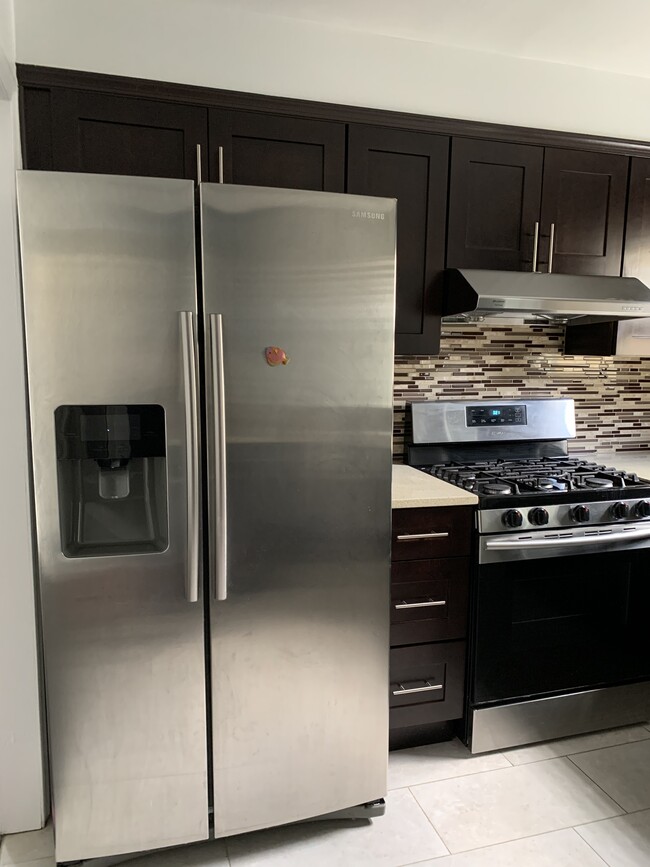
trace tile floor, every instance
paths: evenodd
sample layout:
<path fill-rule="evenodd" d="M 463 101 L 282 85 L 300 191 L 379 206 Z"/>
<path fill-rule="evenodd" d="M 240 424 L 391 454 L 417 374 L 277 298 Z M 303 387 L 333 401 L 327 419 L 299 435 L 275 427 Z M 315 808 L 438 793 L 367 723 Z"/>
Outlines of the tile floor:
<path fill-rule="evenodd" d="M 148 855 L 128 862 L 131 867 L 365 867 L 371 864 L 386 867 L 558 867 L 650 867 L 650 727 L 641 725 L 474 757 L 457 741 L 391 753 L 386 816 L 369 823 L 335 821 L 296 825 Z M 51 829 L 40 831 L 5 838 L 0 849 L 0 866 L 53 867 Z"/>

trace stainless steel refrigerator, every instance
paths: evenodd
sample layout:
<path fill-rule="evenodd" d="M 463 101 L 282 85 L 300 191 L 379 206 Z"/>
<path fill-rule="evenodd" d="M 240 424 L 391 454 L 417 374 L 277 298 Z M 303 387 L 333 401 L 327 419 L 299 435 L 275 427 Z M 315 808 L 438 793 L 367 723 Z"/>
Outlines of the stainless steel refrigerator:
<path fill-rule="evenodd" d="M 386 793 L 389 551 L 395 243 L 395 201 L 337 194 L 203 184 L 197 216 L 194 186 L 190 181 L 22 171 L 18 180 L 36 528 L 43 625 L 51 778 L 57 862 L 171 846 L 305 819 L 372 802 Z"/>

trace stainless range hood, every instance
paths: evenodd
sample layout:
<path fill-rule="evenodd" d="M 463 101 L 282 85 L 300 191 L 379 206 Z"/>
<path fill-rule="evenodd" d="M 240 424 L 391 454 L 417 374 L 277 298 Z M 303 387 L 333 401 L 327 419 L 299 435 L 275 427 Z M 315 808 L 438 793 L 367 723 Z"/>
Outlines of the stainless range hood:
<path fill-rule="evenodd" d="M 529 272 L 463 269 L 448 269 L 445 273 L 445 291 L 443 307 L 443 318 L 448 321 L 471 320 L 497 316 L 536 318 L 548 321 L 578 324 L 650 317 L 650 289 L 637 278 L 600 276 L 583 276 Z"/>

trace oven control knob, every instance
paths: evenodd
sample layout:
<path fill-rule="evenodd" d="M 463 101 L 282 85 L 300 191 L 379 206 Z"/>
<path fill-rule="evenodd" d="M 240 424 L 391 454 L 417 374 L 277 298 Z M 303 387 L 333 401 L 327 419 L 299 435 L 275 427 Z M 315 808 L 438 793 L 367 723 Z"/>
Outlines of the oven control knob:
<path fill-rule="evenodd" d="M 636 505 L 634 510 L 636 517 L 643 518 L 650 517 L 650 501 L 646 500 L 640 500 Z"/>
<path fill-rule="evenodd" d="M 610 509 L 610 513 L 613 518 L 617 520 L 623 519 L 628 517 L 628 507 L 626 503 L 622 502 L 616 502 L 611 505 Z"/>
<path fill-rule="evenodd" d="M 540 526 L 548 524 L 549 518 L 548 510 L 538 507 L 530 510 L 528 514 L 528 519 L 533 525 Z"/>
<path fill-rule="evenodd" d="M 522 526 L 523 522 L 523 517 L 520 511 L 512 509 L 505 512 L 502 517 L 502 520 L 505 526 L 512 528 L 517 528 Z"/>
<path fill-rule="evenodd" d="M 573 521 L 580 523 L 588 522 L 590 519 L 590 511 L 588 506 L 583 504 L 575 507 L 570 511 L 570 516 Z"/>

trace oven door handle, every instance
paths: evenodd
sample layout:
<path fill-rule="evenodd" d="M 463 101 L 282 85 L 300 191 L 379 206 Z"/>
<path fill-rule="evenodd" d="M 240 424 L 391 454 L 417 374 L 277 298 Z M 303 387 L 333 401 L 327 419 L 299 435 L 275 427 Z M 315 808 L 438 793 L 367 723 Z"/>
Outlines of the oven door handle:
<path fill-rule="evenodd" d="M 650 538 L 650 524 L 642 528 L 634 526 L 623 529 L 601 531 L 593 534 L 570 537 L 534 538 L 502 539 L 486 541 L 485 547 L 490 550 L 524 550 L 532 548 L 558 547 L 567 546 L 603 544 L 615 542 L 635 541 Z"/>

